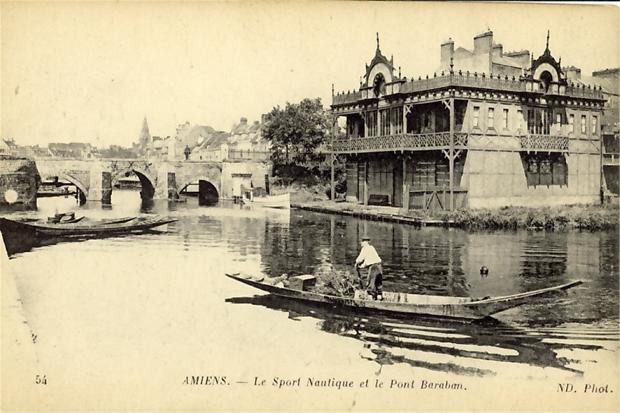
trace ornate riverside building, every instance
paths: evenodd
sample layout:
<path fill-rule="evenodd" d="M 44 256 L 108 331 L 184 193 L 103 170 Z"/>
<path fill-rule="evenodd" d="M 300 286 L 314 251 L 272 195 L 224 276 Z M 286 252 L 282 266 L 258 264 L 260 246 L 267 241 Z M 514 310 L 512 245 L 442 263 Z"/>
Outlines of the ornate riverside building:
<path fill-rule="evenodd" d="M 367 66 L 358 91 L 334 93 L 331 107 L 334 118 L 346 118 L 346 139 L 333 141 L 332 153 L 346 158 L 347 200 L 351 202 L 389 205 L 406 209 L 423 208 L 442 209 L 496 207 L 511 205 L 549 205 L 599 202 L 601 183 L 601 116 L 605 100 L 601 89 L 568 82 L 559 62 L 551 55 L 548 36 L 545 51 L 536 60 L 526 51 L 503 53 L 502 45 L 494 44 L 491 31 L 474 37 L 474 50 L 456 49 L 451 40 L 441 45 L 441 65 L 438 73 L 412 80 L 397 74 L 392 59 L 387 59 L 380 50 L 378 35 L 375 56 Z"/>

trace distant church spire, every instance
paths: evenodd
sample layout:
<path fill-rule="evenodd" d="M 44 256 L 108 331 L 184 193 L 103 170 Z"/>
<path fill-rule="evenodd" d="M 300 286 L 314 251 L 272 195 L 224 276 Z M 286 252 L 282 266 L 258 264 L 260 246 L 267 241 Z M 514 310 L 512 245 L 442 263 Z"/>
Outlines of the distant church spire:
<path fill-rule="evenodd" d="M 142 150 L 146 150 L 147 149 L 151 142 L 151 136 L 150 134 L 146 116 L 145 115 L 143 122 L 142 128 L 140 133 L 138 143 L 139 141 L 139 145 Z"/>
<path fill-rule="evenodd" d="M 378 52 L 380 49 L 380 45 L 379 34 L 377 31 L 376 35 L 377 49 Z"/>
<path fill-rule="evenodd" d="M 546 50 L 549 50 L 549 45 L 550 31 L 548 30 L 546 42 Z"/>

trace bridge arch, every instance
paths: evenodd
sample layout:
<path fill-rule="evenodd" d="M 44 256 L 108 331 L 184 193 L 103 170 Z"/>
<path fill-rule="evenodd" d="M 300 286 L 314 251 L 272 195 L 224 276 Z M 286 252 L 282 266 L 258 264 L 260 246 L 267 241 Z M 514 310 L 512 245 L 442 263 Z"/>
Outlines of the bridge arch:
<path fill-rule="evenodd" d="M 115 172 L 112 177 L 112 187 L 114 187 L 122 177 L 127 177 L 133 173 L 137 176 L 140 182 L 141 186 L 141 190 L 140 192 L 142 199 L 152 199 L 154 196 L 157 183 L 155 179 L 148 173 L 140 168 L 128 167 Z"/>
<path fill-rule="evenodd" d="M 63 172 L 55 172 L 50 176 L 55 176 L 61 179 L 65 180 L 69 182 L 77 188 L 79 189 L 79 205 L 83 205 L 87 201 L 89 193 L 88 187 L 84 184 L 77 178 L 67 173 Z"/>
<path fill-rule="evenodd" d="M 218 202 L 221 196 L 219 185 L 213 182 L 214 181 L 212 177 L 202 175 L 186 179 L 182 184 L 177 186 L 178 190 L 177 193 L 180 194 L 188 186 L 192 184 L 198 183 L 199 189 L 199 205 L 212 205 Z"/>

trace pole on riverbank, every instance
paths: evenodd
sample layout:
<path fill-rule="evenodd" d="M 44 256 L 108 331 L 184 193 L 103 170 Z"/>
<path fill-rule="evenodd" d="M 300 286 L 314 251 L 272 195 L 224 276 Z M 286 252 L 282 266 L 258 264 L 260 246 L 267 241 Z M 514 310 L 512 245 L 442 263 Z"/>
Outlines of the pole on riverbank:
<path fill-rule="evenodd" d="M 450 204 L 450 211 L 454 211 L 454 161 L 455 157 L 454 150 L 454 131 L 455 129 L 454 98 L 452 97 L 449 102 L 450 118 L 450 136 L 449 159 L 449 188 L 450 194 L 449 198 Z"/>

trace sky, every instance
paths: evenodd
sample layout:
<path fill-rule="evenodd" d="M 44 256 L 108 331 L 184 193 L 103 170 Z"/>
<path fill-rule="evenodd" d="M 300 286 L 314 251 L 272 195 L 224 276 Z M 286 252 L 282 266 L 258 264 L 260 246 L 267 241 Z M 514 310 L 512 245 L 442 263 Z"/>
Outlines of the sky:
<path fill-rule="evenodd" d="M 337 91 L 356 89 L 376 48 L 375 32 L 379 32 L 382 52 L 402 68 L 403 77 L 431 74 L 439 65 L 440 42 L 452 37 L 456 47 L 473 48 L 473 37 L 491 28 L 495 41 L 504 45 L 504 51 L 528 49 L 537 57 L 544 51 L 547 31 L 551 30 L 550 51 L 566 65 L 580 66 L 584 75 L 596 70 L 619 66 L 619 9 L 612 6 L 471 3 L 313 2 L 238 2 L 183 2 L 17 3 L 1 2 L 1 136 L 26 145 L 78 141 L 103 147 L 111 144 L 129 146 L 137 140 L 145 115 L 152 135 L 174 136 L 177 125 L 186 121 L 226 131 L 241 117 L 256 120 L 276 106 L 319 96 L 326 107 L 330 104 L 332 82 Z"/>

